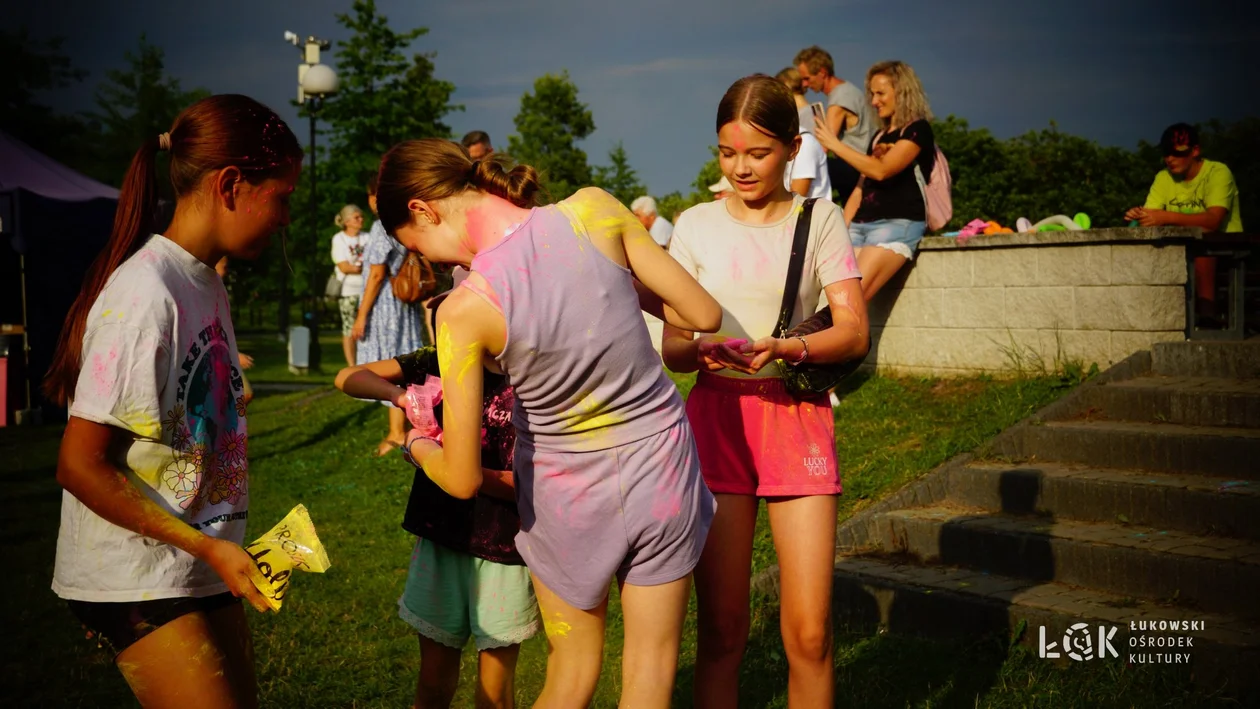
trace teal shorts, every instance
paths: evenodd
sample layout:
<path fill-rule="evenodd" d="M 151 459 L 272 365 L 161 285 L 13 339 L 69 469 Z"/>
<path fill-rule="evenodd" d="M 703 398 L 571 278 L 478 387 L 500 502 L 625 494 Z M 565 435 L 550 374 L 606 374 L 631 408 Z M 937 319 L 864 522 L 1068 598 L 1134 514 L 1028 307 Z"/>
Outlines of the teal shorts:
<path fill-rule="evenodd" d="M 420 538 L 415 545 L 405 588 L 399 603 L 399 616 L 423 636 L 448 647 L 463 649 L 471 634 L 479 651 L 518 644 L 536 634 L 540 628 L 538 607 L 526 566 L 501 564 L 477 558 Z"/>

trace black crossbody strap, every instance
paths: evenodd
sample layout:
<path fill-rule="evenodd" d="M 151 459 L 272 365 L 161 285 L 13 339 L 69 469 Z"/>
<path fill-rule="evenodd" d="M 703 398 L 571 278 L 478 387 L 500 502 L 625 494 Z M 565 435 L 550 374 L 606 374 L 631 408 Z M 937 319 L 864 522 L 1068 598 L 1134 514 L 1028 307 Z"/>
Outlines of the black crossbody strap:
<path fill-rule="evenodd" d="M 795 305 L 803 272 L 804 261 L 808 241 L 813 208 L 817 198 L 805 199 L 801 207 L 801 213 L 797 219 L 779 318 L 773 336 L 779 339 L 789 328 L 789 324 Z"/>

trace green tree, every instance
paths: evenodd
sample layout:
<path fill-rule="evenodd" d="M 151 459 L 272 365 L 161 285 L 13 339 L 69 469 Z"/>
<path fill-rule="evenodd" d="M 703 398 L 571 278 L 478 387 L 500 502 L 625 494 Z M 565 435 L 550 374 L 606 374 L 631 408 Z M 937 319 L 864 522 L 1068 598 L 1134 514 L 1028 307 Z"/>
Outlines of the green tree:
<path fill-rule="evenodd" d="M 993 220 L 1013 228 L 1019 216 L 1035 222 L 1052 215 L 1086 213 L 1096 227 L 1122 226 L 1124 210 L 1140 202 L 1153 174 L 1143 168 L 1141 159 L 1136 152 L 1114 147 L 1104 147 L 1093 141 L 1060 132 L 1052 121 L 1050 128 L 1031 132 L 1001 142 L 984 129 L 971 130 L 966 121 L 952 116 L 933 125 L 937 141 L 949 160 L 953 184 L 954 218 L 945 230 L 957 229 L 973 219 Z"/>
<path fill-rule="evenodd" d="M 166 75 L 163 49 L 148 42 L 142 33 L 135 51 L 124 54 L 129 65 L 127 69 L 107 71 L 105 79 L 94 94 L 97 110 L 87 115 L 99 128 L 96 165 L 85 166 L 85 172 L 103 182 L 119 187 L 132 157 L 143 142 L 170 130 L 174 120 L 183 109 L 195 102 L 210 95 L 208 91 L 199 88 L 184 91 L 178 79 Z M 168 185 L 161 187 L 163 197 L 171 197 Z M 166 174 L 165 170 L 159 168 L 159 174 Z"/>
<path fill-rule="evenodd" d="M 75 158 L 82 157 L 82 149 L 87 141 L 81 140 L 88 127 L 80 117 L 58 114 L 38 100 L 37 96 L 44 91 L 72 86 L 81 82 L 88 72 L 74 66 L 62 50 L 63 38 L 54 38 L 42 41 L 32 38 L 25 27 L 14 31 L 0 29 L 0 66 L 6 67 L 6 80 L 0 83 L 0 129 L 55 159 L 72 166 L 76 164 Z"/>
<path fill-rule="evenodd" d="M 585 152 L 575 145 L 576 141 L 586 138 L 596 129 L 591 112 L 578 98 L 578 90 L 565 71 L 560 75 L 546 74 L 535 81 L 532 93 L 527 92 L 522 97 L 520 110 L 514 120 L 518 134 L 509 136 L 509 154 L 520 163 L 532 165 L 540 172 L 545 192 L 554 200 L 563 199 L 579 188 L 592 184 L 592 175 Z"/>
<path fill-rule="evenodd" d="M 678 214 L 697 204 L 710 201 L 715 197 L 708 187 L 720 180 L 722 175 L 718 160 L 716 147 L 710 145 L 711 158 L 702 166 L 692 184 L 692 190 L 689 194 L 685 195 L 678 191 L 672 192 L 657 200 L 659 213 L 671 221 L 675 221 Z"/>
<path fill-rule="evenodd" d="M 382 155 L 400 141 L 430 137 L 451 138 L 451 129 L 442 119 L 453 111 L 463 109 L 450 101 L 455 85 L 435 77 L 434 53 L 408 53 L 414 43 L 429 32 L 424 26 L 402 31 L 394 30 L 372 0 L 355 0 L 349 13 L 337 14 L 337 21 L 352 34 L 348 39 L 337 41 L 334 57 L 340 84 L 338 93 L 328 98 L 318 111 L 317 204 L 312 210 L 310 199 L 310 155 L 293 199 L 292 249 L 290 262 L 295 276 L 294 286 L 297 293 L 310 293 L 313 287 L 321 288 L 333 266 L 328 257 L 335 232 L 334 217 L 344 204 L 355 204 L 365 211 L 365 230 L 372 221 L 366 198 L 367 179 L 378 169 Z M 257 265 L 269 274 L 284 264 L 282 258 L 270 258 Z M 309 121 L 310 103 L 300 106 L 299 114 Z M 295 126 L 305 142 L 306 126 Z"/>
<path fill-rule="evenodd" d="M 451 129 L 443 120 L 446 115 L 463 108 L 450 103 L 455 84 L 435 77 L 434 53 L 415 53 L 408 57 L 408 49 L 429 31 L 425 26 L 399 32 L 391 28 L 387 17 L 379 12 L 373 0 L 355 0 L 351 13 L 337 15 L 338 22 L 353 34 L 349 39 L 337 42 L 335 57 L 340 83 L 339 92 L 327 101 L 318 118 L 328 124 L 330 173 L 346 193 L 341 199 L 361 201 L 366 180 L 378 168 L 381 156 L 394 145 L 404 140 L 430 137 L 451 138 Z"/>
<path fill-rule="evenodd" d="M 646 194 L 646 188 L 639 180 L 635 171 L 630 165 L 627 154 L 622 143 L 619 140 L 609 152 L 609 166 L 596 166 L 593 170 L 593 184 L 607 191 L 628 207 L 638 197 Z"/>
<path fill-rule="evenodd" d="M 703 197 L 712 198 L 712 193 L 708 190 L 709 186 L 718 182 L 723 177 L 718 158 L 718 151 L 716 146 L 710 146 L 711 158 L 701 168 L 692 185 L 694 189 L 693 195 L 698 194 Z"/>

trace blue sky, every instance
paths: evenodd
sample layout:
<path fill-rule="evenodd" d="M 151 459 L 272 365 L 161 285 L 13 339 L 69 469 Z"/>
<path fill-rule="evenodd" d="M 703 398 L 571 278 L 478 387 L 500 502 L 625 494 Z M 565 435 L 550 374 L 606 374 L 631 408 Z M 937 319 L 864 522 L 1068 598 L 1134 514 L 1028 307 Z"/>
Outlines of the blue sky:
<path fill-rule="evenodd" d="M 709 154 L 718 99 L 733 80 L 755 71 L 774 73 L 788 65 L 798 49 L 816 43 L 833 54 L 839 77 L 860 81 L 872 62 L 896 58 L 915 66 L 938 116 L 955 114 L 1004 138 L 1057 123 L 1062 130 L 1130 148 L 1143 138 L 1154 143 L 1165 125 L 1181 120 L 1234 119 L 1259 113 L 1256 83 L 1242 68 L 1256 63 L 1247 48 L 1260 40 L 1260 25 L 1244 22 L 1244 0 L 1221 0 L 1197 5 L 1163 0 L 1035 0 L 1008 2 L 917 0 L 636 0 L 627 3 L 590 0 L 378 0 L 378 6 L 396 28 L 429 27 L 413 49 L 436 52 L 437 75 L 456 84 L 454 100 L 466 109 L 447 117 L 456 134 L 484 128 L 498 145 L 505 145 L 522 95 L 539 75 L 568 70 L 594 115 L 597 131 L 582 144 L 592 164 L 603 164 L 612 143 L 623 140 L 633 166 L 654 194 L 686 189 Z M 89 108 L 93 88 L 108 69 L 120 67 L 142 31 L 166 52 L 168 71 L 186 86 L 249 94 L 297 120 L 287 103 L 295 94 L 298 50 L 283 42 L 284 30 L 336 39 L 348 37 L 333 15 L 350 10 L 351 0 L 221 0 L 193 3 L 182 0 L 53 0 L 7 9 L 6 25 L 28 26 L 37 36 L 64 35 L 68 55 L 91 75 L 79 89 L 47 97 L 58 108 Z"/>

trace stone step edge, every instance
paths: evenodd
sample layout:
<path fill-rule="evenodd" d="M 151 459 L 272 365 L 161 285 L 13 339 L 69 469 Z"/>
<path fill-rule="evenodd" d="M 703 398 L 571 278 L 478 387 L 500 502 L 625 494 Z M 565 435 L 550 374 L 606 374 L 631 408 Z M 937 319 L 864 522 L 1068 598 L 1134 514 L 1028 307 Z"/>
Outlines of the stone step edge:
<path fill-rule="evenodd" d="M 887 510 L 932 504 L 946 499 L 950 473 L 976 460 L 998 458 L 1015 459 L 1026 458 L 1025 432 L 1033 426 L 1049 421 L 1071 418 L 1087 411 L 1087 393 L 1108 383 L 1146 375 L 1151 371 L 1151 351 L 1141 350 L 1079 385 L 1059 399 L 1022 419 L 973 451 L 961 453 L 946 461 L 933 470 L 866 506 L 855 510 L 850 518 L 838 525 L 836 546 L 838 551 L 865 546 L 869 538 L 868 520 L 874 515 Z"/>
<path fill-rule="evenodd" d="M 990 460 L 974 460 L 957 472 L 964 475 L 973 470 L 987 473 L 1026 470 L 1033 466 L 1041 470 L 1044 477 L 1060 480 L 1069 479 L 1104 483 L 1179 490 L 1194 493 L 1219 493 L 1232 496 L 1260 498 L 1260 481 L 1241 480 L 1223 476 L 1192 473 L 1178 474 L 1165 472 L 1098 466 L 1076 463 L 1052 461 L 1030 461 L 1023 465 Z M 1192 479 L 1195 484 L 1179 485 L 1174 479 Z"/>
<path fill-rule="evenodd" d="M 1093 623 L 1107 623 L 1128 630 L 1132 621 L 1201 621 L 1205 626 L 1196 632 L 1196 637 L 1234 648 L 1260 649 L 1260 626 L 1256 622 L 1221 613 L 1158 604 L 1152 601 L 1054 582 L 1037 582 L 980 572 L 960 567 L 890 562 L 875 556 L 845 554 L 837 557 L 833 575 L 839 578 L 847 576 L 870 586 L 880 586 L 921 595 L 933 595 L 965 602 L 1021 611 L 1020 615 L 1035 614 L 1060 615 Z M 778 602 L 779 568 L 776 564 L 754 576 L 751 590 L 755 596 Z M 1024 637 L 1025 642 L 1036 637 L 1037 631 L 1029 628 Z M 880 610 L 882 626 L 888 621 L 885 608 Z M 981 577 L 979 582 L 965 581 L 969 577 Z M 919 579 L 906 578 L 917 574 Z"/>
<path fill-rule="evenodd" d="M 1115 434 L 1131 434 L 1138 433 L 1155 435 L 1166 438 L 1234 438 L 1260 441 L 1260 430 L 1237 427 L 1204 426 L 1152 421 L 1115 420 L 1105 419 L 1092 420 L 1074 419 L 1047 421 L 1041 424 L 1048 429 L 1095 433 L 1100 435 Z"/>
<path fill-rule="evenodd" d="M 1114 532 L 1110 536 L 1128 539 L 1137 537 L 1152 541 L 1172 540 L 1181 544 L 1164 549 L 1158 549 L 1138 544 L 1121 544 L 1109 540 L 1031 529 L 1042 519 L 1038 517 L 995 513 L 985 510 L 933 506 L 893 510 L 882 513 L 872 523 L 878 523 L 881 517 L 903 517 L 938 525 L 954 521 L 939 522 L 933 519 L 925 519 L 921 513 L 927 510 L 946 509 L 959 512 L 954 518 L 977 518 L 967 520 L 966 526 L 991 534 L 1022 536 L 1038 539 L 1056 539 L 1072 543 L 1115 547 L 1157 555 L 1164 554 L 1179 558 L 1200 559 L 1224 563 L 1235 563 L 1260 568 L 1260 552 L 1244 555 L 1232 555 L 1216 546 L 1216 538 L 1244 544 L 1254 549 L 1260 546 L 1245 539 L 1205 537 L 1177 530 L 1160 530 L 1148 527 L 1131 527 L 1108 523 L 1057 519 L 1053 522 L 1062 522 Z M 1205 556 L 1200 552 L 1178 551 L 1188 546 L 1197 547 L 1218 553 L 1212 556 Z M 1014 523 L 1015 529 L 1000 527 Z"/>
<path fill-rule="evenodd" d="M 1109 390 L 1165 391 L 1179 393 L 1198 393 L 1206 395 L 1235 395 L 1245 397 L 1253 397 L 1260 396 L 1260 391 L 1241 390 L 1225 388 L 1209 388 L 1205 390 L 1193 385 L 1208 383 L 1255 383 L 1253 379 L 1206 376 L 1163 375 L 1151 373 L 1146 375 L 1107 383 L 1102 388 Z M 1178 381 L 1169 383 L 1169 379 Z"/>
<path fill-rule="evenodd" d="M 1130 623 L 1151 622 L 1202 622 L 1202 629 L 1191 631 L 1195 638 L 1238 647 L 1260 648 L 1260 627 L 1249 621 L 1225 614 L 1166 606 L 1149 601 L 1053 582 L 1036 582 L 983 573 L 965 568 L 934 565 L 907 565 L 859 555 L 847 555 L 837 558 L 835 574 L 850 576 L 862 581 L 894 587 L 910 592 L 948 595 L 973 602 L 988 603 L 1020 610 L 1060 614 L 1094 624 L 1105 623 L 1126 630 L 1133 629 Z M 1035 636 L 1036 631 L 1029 627 L 1028 632 Z"/>

